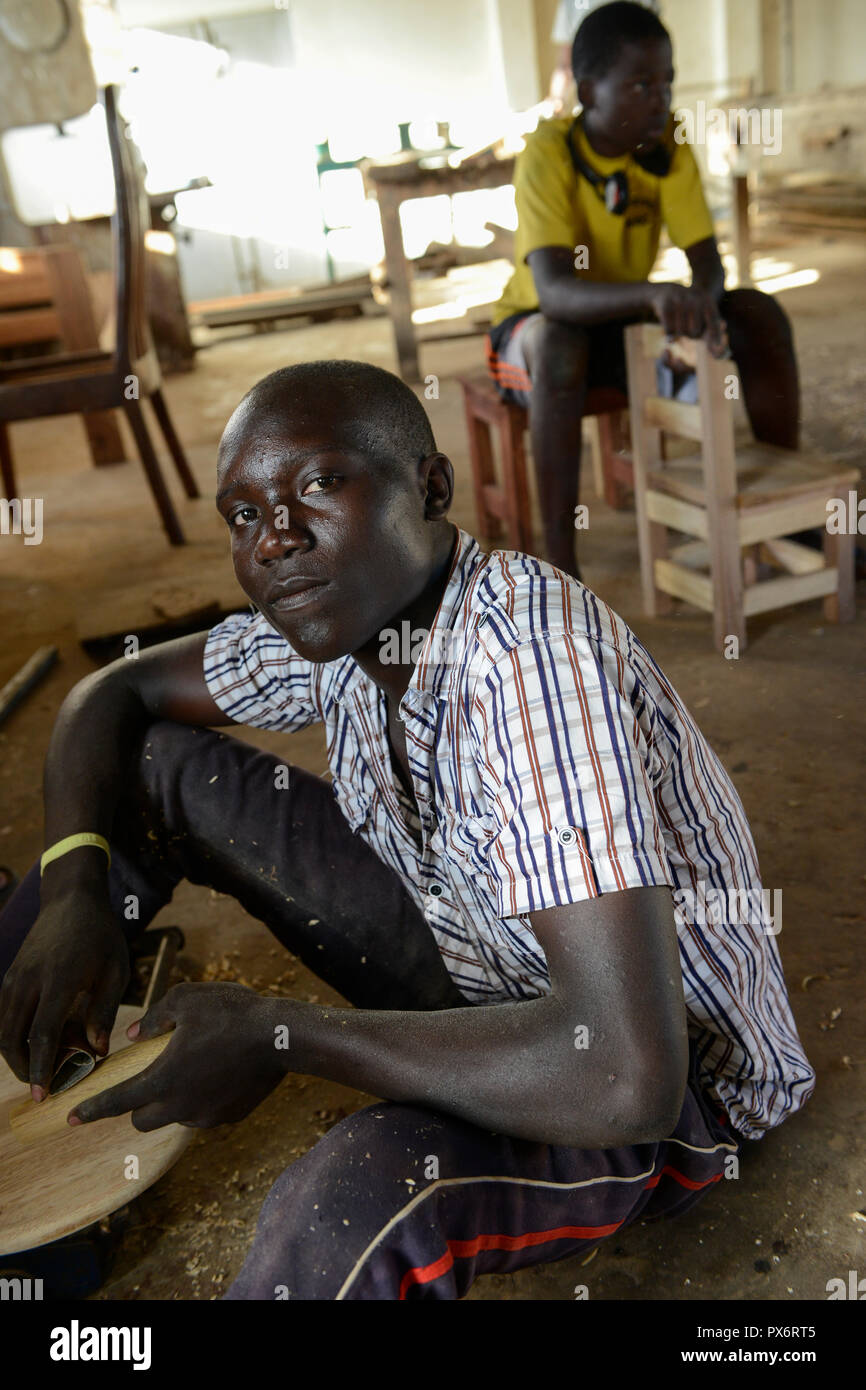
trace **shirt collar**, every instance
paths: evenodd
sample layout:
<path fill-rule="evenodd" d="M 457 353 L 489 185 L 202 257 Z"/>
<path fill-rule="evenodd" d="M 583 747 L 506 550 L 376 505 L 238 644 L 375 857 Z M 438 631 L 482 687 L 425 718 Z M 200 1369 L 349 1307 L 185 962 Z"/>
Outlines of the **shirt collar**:
<path fill-rule="evenodd" d="M 462 610 L 464 597 L 474 571 L 487 558 L 474 537 L 455 526 L 456 536 L 448 578 L 443 595 L 404 698 L 417 694 L 441 698 L 443 686 L 459 656 L 466 625 Z M 341 703 L 361 681 L 371 680 L 350 654 L 334 663 L 333 699 Z"/>

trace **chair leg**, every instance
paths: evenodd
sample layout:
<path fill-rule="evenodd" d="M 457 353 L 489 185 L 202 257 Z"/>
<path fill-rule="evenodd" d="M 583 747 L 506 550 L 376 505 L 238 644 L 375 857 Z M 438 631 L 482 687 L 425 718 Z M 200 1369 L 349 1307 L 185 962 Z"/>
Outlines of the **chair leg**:
<path fill-rule="evenodd" d="M 486 540 L 495 541 L 501 537 L 502 529 L 499 519 L 489 511 L 485 496 L 485 488 L 495 485 L 496 481 L 490 428 L 488 423 L 474 414 L 471 402 L 467 397 L 465 401 L 465 411 L 476 515 L 480 536 Z"/>
<path fill-rule="evenodd" d="M 826 564 L 837 568 L 837 586 L 835 591 L 824 598 L 823 603 L 824 615 L 828 622 L 838 623 L 852 621 L 856 614 L 855 585 L 855 533 L 829 534 L 825 528 L 823 546 Z"/>
<path fill-rule="evenodd" d="M 596 418 L 602 463 L 604 494 L 605 501 L 612 509 L 621 510 L 627 505 L 629 489 L 624 480 L 623 474 L 628 475 L 628 461 L 620 458 L 618 453 L 623 449 L 624 435 L 619 415 L 603 415 Z"/>
<path fill-rule="evenodd" d="M 668 528 L 663 524 L 645 518 L 643 528 L 639 527 L 639 538 L 643 529 L 643 538 L 640 543 L 642 556 L 646 554 L 647 562 L 641 566 L 644 609 L 648 616 L 666 616 L 674 611 L 674 602 L 671 594 L 657 586 L 655 576 L 655 560 L 667 560 L 669 553 L 669 541 Z"/>
<path fill-rule="evenodd" d="M 0 423 L 0 473 L 2 477 L 4 495 L 9 501 L 16 496 L 16 483 L 13 458 L 9 436 L 8 429 L 5 423 Z"/>
<path fill-rule="evenodd" d="M 707 515 L 709 534 L 710 566 L 713 594 L 713 632 L 715 649 L 725 655 L 729 638 L 736 637 L 738 653 L 745 650 L 747 638 L 743 599 L 744 580 L 741 553 L 737 540 L 736 524 L 732 507 L 715 505 L 715 500 L 711 495 L 708 499 Z"/>
<path fill-rule="evenodd" d="M 131 399 L 124 401 L 124 407 L 132 430 L 145 472 L 166 532 L 171 543 L 177 545 L 185 543 L 185 537 L 164 480 L 157 457 L 150 438 L 139 401 Z"/>
<path fill-rule="evenodd" d="M 530 554 L 532 547 L 532 530 L 526 468 L 523 419 L 517 417 L 512 410 L 507 410 L 500 418 L 500 438 L 502 458 L 503 484 L 506 500 L 506 528 L 509 546 L 515 550 Z"/>
<path fill-rule="evenodd" d="M 584 417 L 583 423 L 585 440 L 589 447 L 593 474 L 593 484 L 596 497 L 602 497 L 605 491 L 604 464 L 599 429 L 599 416 Z"/>
<path fill-rule="evenodd" d="M 198 486 L 189 466 L 187 459 L 175 430 L 166 404 L 160 390 L 156 389 L 150 396 L 152 406 L 187 496 L 191 498 L 197 498 L 201 495 Z"/>
<path fill-rule="evenodd" d="M 604 499 L 607 505 L 616 510 L 620 505 L 620 490 L 611 468 L 611 459 L 613 447 L 610 419 L 607 415 L 597 416 L 597 426 L 602 465 L 604 492 Z"/>

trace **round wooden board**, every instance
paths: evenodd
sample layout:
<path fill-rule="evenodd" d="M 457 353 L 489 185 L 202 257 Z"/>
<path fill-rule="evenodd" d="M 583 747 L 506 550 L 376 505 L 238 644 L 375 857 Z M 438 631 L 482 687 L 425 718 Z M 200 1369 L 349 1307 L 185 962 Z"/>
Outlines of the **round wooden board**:
<path fill-rule="evenodd" d="M 19 1081 L 0 1058 L 0 1256 L 49 1243 L 105 1217 L 145 1190 L 173 1165 L 194 1136 L 193 1128 L 173 1124 L 145 1134 L 134 1129 L 129 1114 L 98 1121 L 23 1146 L 9 1126 L 9 1110 L 29 1097 L 29 1087 Z M 121 1005 L 111 1037 L 111 1053 L 130 1045 L 125 1029 L 142 1014 L 140 1009 Z M 137 1156 L 139 1178 L 127 1178 L 129 1155 Z M 63 1094 L 70 1110 L 75 1106 L 76 1087 Z"/>

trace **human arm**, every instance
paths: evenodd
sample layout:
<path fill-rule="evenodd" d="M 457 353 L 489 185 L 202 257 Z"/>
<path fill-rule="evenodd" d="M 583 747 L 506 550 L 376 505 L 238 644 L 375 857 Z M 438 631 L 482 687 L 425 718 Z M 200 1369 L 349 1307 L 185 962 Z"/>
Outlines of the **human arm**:
<path fill-rule="evenodd" d="M 586 325 L 620 319 L 637 319 L 652 312 L 669 337 L 706 338 L 711 347 L 721 340 L 721 325 L 713 293 L 700 282 L 687 287 L 671 282 L 594 282 L 577 277 L 574 272 L 572 253 L 562 247 L 544 247 L 530 253 L 527 259 L 533 274 L 541 312 L 550 319 L 578 325 Z M 704 252 L 697 260 L 712 285 L 709 253 Z"/>
<path fill-rule="evenodd" d="M 631 890 L 532 914 L 531 923 L 548 960 L 552 991 L 536 1000 L 430 1013 L 355 1012 L 302 1006 L 285 1010 L 292 1042 L 286 1056 L 289 1067 L 326 1077 L 393 1100 L 422 1103 L 489 1129 L 540 1142 L 592 1149 L 659 1140 L 671 1132 L 680 1113 L 686 1081 L 688 1057 L 685 1012 L 671 896 L 666 886 Z"/>
<path fill-rule="evenodd" d="M 685 252 L 692 270 L 692 287 L 706 293 L 717 303 L 724 293 L 725 287 L 725 273 L 714 235 L 688 246 Z"/>
<path fill-rule="evenodd" d="M 40 914 L 7 973 L 0 994 L 0 1051 L 18 1077 L 46 1090 L 63 1027 L 69 1019 L 85 1032 L 96 1051 L 105 1052 L 112 1022 L 130 971 L 124 936 L 109 906 L 107 855 L 98 847 L 77 848 L 47 865 L 40 884 Z M 231 722 L 210 696 L 203 674 L 204 633 L 143 650 L 136 659 L 121 659 L 80 681 L 64 700 L 53 730 L 45 762 L 44 783 L 46 847 L 80 831 L 93 831 L 110 841 L 113 814 L 127 774 L 130 752 L 150 721 L 164 717 L 184 723 L 225 725 Z"/>
<path fill-rule="evenodd" d="M 188 1047 L 221 1034 L 232 1058 L 230 1107 L 282 1058 L 285 1067 L 343 1081 L 385 1097 L 431 1105 L 519 1136 L 563 1144 L 616 1144 L 668 1130 L 685 1082 L 685 1016 L 669 875 L 654 788 L 662 769 L 660 757 L 646 742 L 654 721 L 654 692 L 642 667 L 624 661 L 621 644 L 554 629 L 558 588 L 548 583 L 545 606 L 549 630 L 501 651 L 479 647 L 468 702 L 465 756 L 474 758 L 484 807 L 471 829 L 491 910 L 521 932 L 527 919 L 547 962 L 552 989 L 537 999 L 430 1013 L 348 1011 L 247 996 L 232 1027 L 206 1021 L 220 1001 L 206 985 L 170 991 L 147 1026 L 156 1032 L 179 1022 L 180 1034 L 148 1073 L 113 1099 L 121 1110 L 167 1102 L 145 1120 L 211 1123 L 230 1117 L 216 1095 L 199 1111 L 209 1067 L 219 1088 L 226 1086 L 227 1068 L 213 1066 L 217 1048 L 204 1046 L 194 1083 L 184 1079 L 192 1064 Z M 287 1051 L 274 1047 L 275 1028 L 288 1028 Z M 87 1118 L 115 1112 L 88 1101 Z M 251 1057 L 245 1080 L 234 1054 Z"/>
<path fill-rule="evenodd" d="M 539 1142 L 577 1147 L 612 1147 L 661 1139 L 672 1131 L 679 1115 L 686 1083 L 688 1052 L 682 985 L 671 895 L 666 886 L 630 890 L 533 914 L 530 921 L 548 960 L 551 993 L 533 1000 L 435 1012 L 353 1010 L 266 999 L 235 986 L 185 985 L 170 991 L 143 1022 L 140 1037 L 151 1037 L 174 1024 L 176 1033 L 161 1057 L 140 1075 L 81 1105 L 80 1118 L 87 1121 L 132 1110 L 135 1127 L 148 1130 L 175 1121 L 205 1126 L 242 1118 L 289 1071 L 315 1075 L 396 1101 L 427 1105 L 488 1129 Z M 287 1047 L 275 1045 L 284 1028 Z"/>

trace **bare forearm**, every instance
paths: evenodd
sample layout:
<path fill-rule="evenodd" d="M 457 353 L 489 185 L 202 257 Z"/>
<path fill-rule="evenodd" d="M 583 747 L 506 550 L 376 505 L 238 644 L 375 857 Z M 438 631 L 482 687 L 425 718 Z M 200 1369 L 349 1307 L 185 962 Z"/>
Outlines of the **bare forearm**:
<path fill-rule="evenodd" d="M 725 290 L 725 273 L 721 260 L 717 259 L 717 262 L 692 273 L 692 287 L 707 293 L 717 304 Z"/>
<path fill-rule="evenodd" d="M 450 1113 L 483 1127 L 538 1142 L 583 1147 L 610 1147 L 659 1137 L 670 1117 L 659 1115 L 659 1126 L 644 1116 L 629 1069 L 610 1041 L 598 1038 L 585 1049 L 577 1049 L 571 1015 L 553 995 L 531 1001 L 435 1012 L 393 1012 L 332 1009 L 280 1000 L 274 1016 L 288 1027 L 288 1048 L 283 1054 L 287 1069 L 320 1076 L 391 1100 L 418 1103 Z"/>
<path fill-rule="evenodd" d="M 149 718 L 141 701 L 123 681 L 100 674 L 80 682 L 66 698 L 55 723 L 46 758 L 44 774 L 45 841 L 47 847 L 69 835 L 82 831 L 93 831 L 108 838 L 132 746 Z M 99 848 L 87 847 L 64 856 L 46 867 L 44 881 L 46 896 L 74 883 L 104 881 L 108 860 Z"/>
<path fill-rule="evenodd" d="M 639 316 L 650 311 L 652 286 L 649 282 L 605 283 L 580 280 L 575 277 L 564 277 L 547 286 L 540 293 L 540 307 L 546 318 L 573 324 L 586 325 L 618 319 Z"/>
<path fill-rule="evenodd" d="M 707 294 L 717 303 L 725 292 L 725 270 L 714 237 L 709 237 L 687 249 L 687 255 L 692 273 L 692 287 Z"/>

